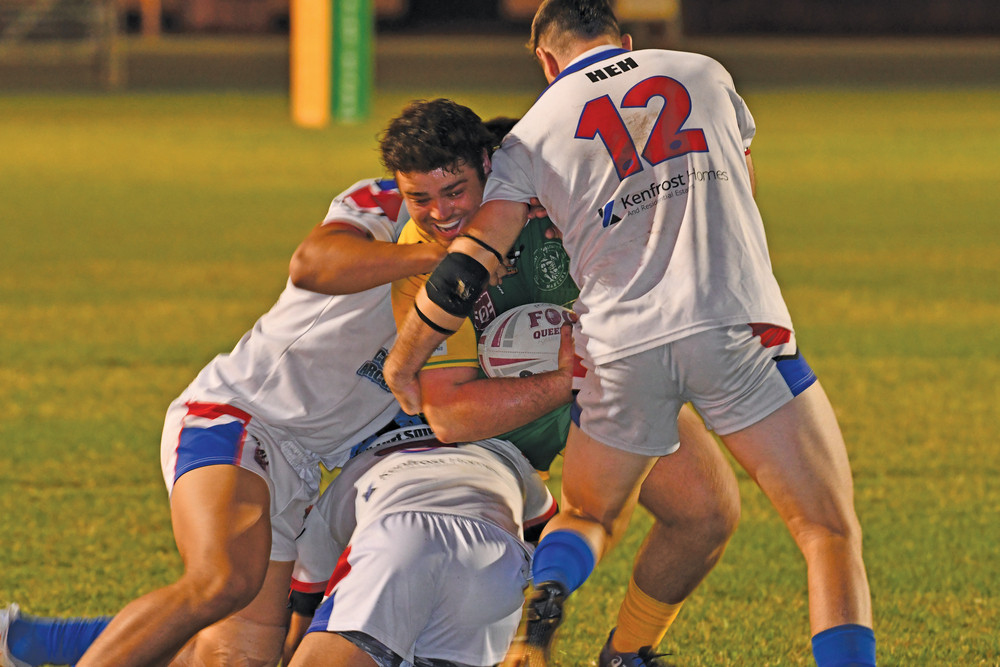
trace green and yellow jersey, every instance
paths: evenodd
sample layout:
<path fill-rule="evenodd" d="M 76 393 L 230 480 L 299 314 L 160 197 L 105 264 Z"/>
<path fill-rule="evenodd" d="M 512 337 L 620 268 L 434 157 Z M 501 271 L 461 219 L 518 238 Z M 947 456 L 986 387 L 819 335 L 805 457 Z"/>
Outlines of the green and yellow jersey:
<path fill-rule="evenodd" d="M 500 285 L 488 287 L 477 301 L 471 317 L 431 355 L 423 368 L 478 367 L 478 335 L 498 315 L 516 306 L 537 302 L 547 302 L 571 308 L 579 292 L 569 273 L 569 259 L 558 239 L 546 239 L 545 234 L 551 223 L 548 219 L 532 219 L 527 223 L 508 254 L 509 272 Z M 512 442 L 522 451 L 536 469 L 547 471 L 555 457 L 564 447 L 570 423 L 570 405 L 565 405 L 537 420 L 499 436 Z M 394 313 L 408 313 L 416 296 L 428 276 L 424 274 L 396 281 L 391 285 Z M 399 243 L 435 242 L 422 233 L 417 225 L 410 220 L 400 234 Z"/>

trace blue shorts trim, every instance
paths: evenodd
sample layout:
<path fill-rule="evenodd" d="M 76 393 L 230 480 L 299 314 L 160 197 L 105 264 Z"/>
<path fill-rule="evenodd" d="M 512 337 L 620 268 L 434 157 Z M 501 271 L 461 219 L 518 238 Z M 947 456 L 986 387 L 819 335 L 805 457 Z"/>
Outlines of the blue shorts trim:
<path fill-rule="evenodd" d="M 817 377 L 797 348 L 795 354 L 775 357 L 776 367 L 791 392 L 793 397 L 797 396 L 816 381 Z"/>
<path fill-rule="evenodd" d="M 329 621 L 333 608 L 335 594 L 331 593 L 329 597 L 324 600 L 317 609 L 309 626 L 306 633 L 319 632 L 327 632 Z"/>
<path fill-rule="evenodd" d="M 243 447 L 246 437 L 246 429 L 242 422 L 234 421 L 207 427 L 186 427 L 181 430 L 178 444 L 174 478 L 175 482 L 185 473 L 201 467 L 224 464 L 238 465 L 242 456 Z"/>

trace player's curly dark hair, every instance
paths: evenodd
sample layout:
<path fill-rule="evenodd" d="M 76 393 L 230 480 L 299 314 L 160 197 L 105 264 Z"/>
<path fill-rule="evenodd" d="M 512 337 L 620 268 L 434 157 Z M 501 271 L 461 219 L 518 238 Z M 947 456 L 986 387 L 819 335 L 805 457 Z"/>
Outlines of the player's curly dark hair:
<path fill-rule="evenodd" d="M 491 119 L 484 121 L 484 124 L 494 137 L 494 149 L 500 146 L 503 139 L 520 119 L 503 116 L 498 116 Z"/>
<path fill-rule="evenodd" d="M 430 172 L 441 169 L 452 172 L 466 164 L 475 168 L 481 180 L 485 182 L 483 157 L 492 153 L 497 141 L 494 135 L 471 109 L 447 99 L 440 98 L 432 100 L 419 100 L 412 102 L 391 122 L 379 138 L 382 165 L 392 173 Z"/>
<path fill-rule="evenodd" d="M 527 46 L 533 53 L 543 39 L 549 40 L 556 50 L 565 50 L 567 38 L 581 38 L 588 40 L 604 35 L 620 39 L 620 28 L 609 0 L 544 0 L 537 11 L 532 22 L 530 40 Z"/>

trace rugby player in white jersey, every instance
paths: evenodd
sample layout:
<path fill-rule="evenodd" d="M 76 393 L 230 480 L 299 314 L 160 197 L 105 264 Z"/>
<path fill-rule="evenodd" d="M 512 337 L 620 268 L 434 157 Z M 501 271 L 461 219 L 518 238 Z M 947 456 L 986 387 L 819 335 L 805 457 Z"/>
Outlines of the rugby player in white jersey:
<path fill-rule="evenodd" d="M 294 654 L 291 666 L 330 665 L 406 665 L 454 667 L 495 665 L 503 659 L 517 628 L 529 580 L 531 547 L 524 538 L 537 540 L 541 525 L 556 512 L 555 500 L 524 455 L 507 440 L 491 439 L 446 445 L 436 440 L 429 426 L 407 427 L 380 436 L 346 464 L 309 515 L 300 543 L 300 560 L 294 577 L 300 590 L 313 582 L 325 585 L 326 599 L 318 608 L 312 626 Z"/>
<path fill-rule="evenodd" d="M 761 218 L 753 198 L 753 172 L 748 150 L 755 131 L 753 119 L 723 66 L 702 55 L 656 50 L 630 51 L 631 39 L 622 36 L 608 2 L 600 0 L 544 0 L 532 23 L 532 44 L 550 85 L 496 151 L 483 205 L 466 231 L 475 239 L 458 238 L 421 293 L 386 364 L 386 378 L 407 412 L 421 410 L 419 368 L 447 333 L 461 325 L 489 275 L 521 230 L 530 197 L 537 197 L 561 232 L 579 286 L 577 348 L 589 372 L 577 401 L 579 414 L 566 446 L 561 513 L 553 520 L 535 555 L 533 569 L 537 589 L 531 606 L 526 663 L 541 664 L 561 617 L 563 599 L 584 582 L 623 526 L 623 510 L 657 459 L 678 449 L 676 414 L 690 400 L 773 503 L 807 561 L 813 653 L 818 666 L 876 664 L 870 596 L 846 450 L 833 409 L 795 343 L 791 320 L 771 270 Z"/>
<path fill-rule="evenodd" d="M 309 234 L 292 259 L 288 284 L 271 310 L 263 315 L 232 351 L 211 361 L 168 409 L 161 445 L 162 470 L 170 495 L 172 526 L 185 569 L 178 581 L 144 595 L 89 631 L 99 635 L 77 664 L 85 667 L 166 664 L 184 647 L 173 664 L 240 665 L 276 664 L 288 624 L 286 604 L 297 549 L 294 541 L 319 490 L 318 462 L 332 468 L 346 462 L 352 447 L 381 430 L 397 427 L 398 407 L 381 376 L 382 361 L 395 335 L 388 284 L 394 278 L 430 270 L 444 254 L 439 247 L 396 246 L 398 231 L 408 216 L 393 182 L 372 179 L 357 184 L 334 200 L 324 221 Z M 16 608 L 5 611 L 3 629 L 15 632 Z"/>

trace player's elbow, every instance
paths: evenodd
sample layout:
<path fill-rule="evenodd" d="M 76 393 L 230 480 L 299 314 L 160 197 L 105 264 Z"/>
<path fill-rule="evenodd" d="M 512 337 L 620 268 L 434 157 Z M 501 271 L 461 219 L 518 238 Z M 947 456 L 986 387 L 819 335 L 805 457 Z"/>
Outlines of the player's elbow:
<path fill-rule="evenodd" d="M 443 443 L 450 443 L 459 442 L 461 438 L 457 430 L 450 427 L 446 421 L 442 423 L 441 421 L 433 418 L 425 411 L 424 415 L 432 429 L 437 440 Z"/>
<path fill-rule="evenodd" d="M 450 411 L 424 403 L 423 414 L 438 440 L 443 443 L 451 443 L 471 440 L 466 429 L 462 425 L 458 419 L 454 418 Z"/>
<path fill-rule="evenodd" d="M 293 285 L 299 288 L 314 291 L 317 284 L 317 274 L 313 265 L 308 259 L 306 251 L 300 246 L 293 254 L 289 264 L 289 277 Z"/>

